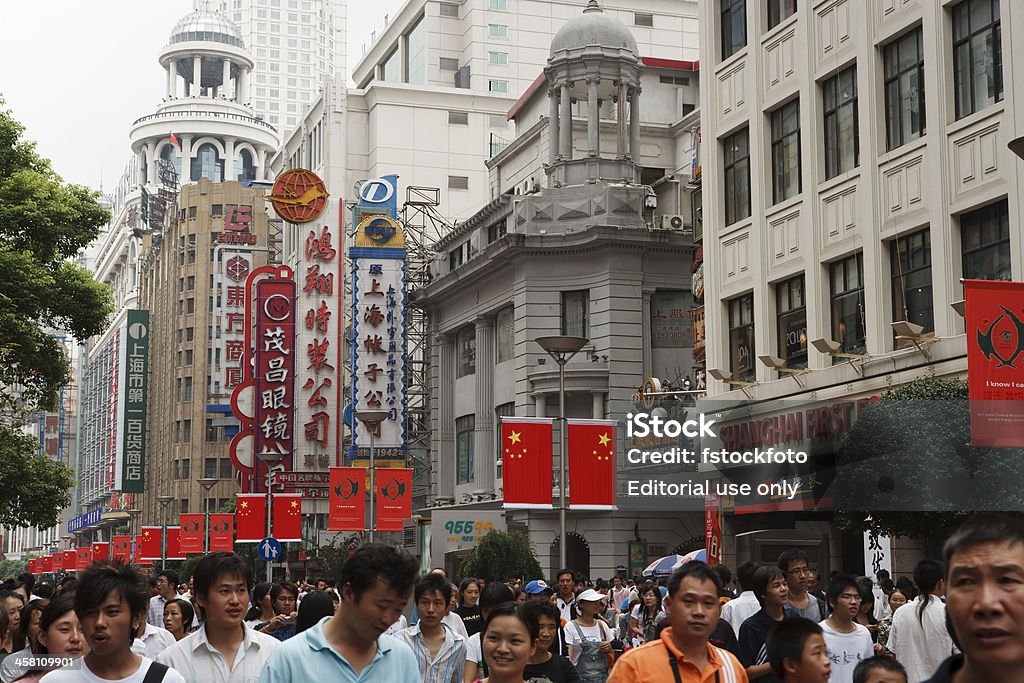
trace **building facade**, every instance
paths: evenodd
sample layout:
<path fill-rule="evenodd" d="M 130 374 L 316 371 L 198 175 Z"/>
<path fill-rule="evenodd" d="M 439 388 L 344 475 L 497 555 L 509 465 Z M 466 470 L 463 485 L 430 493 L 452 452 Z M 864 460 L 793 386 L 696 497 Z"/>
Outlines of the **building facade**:
<path fill-rule="evenodd" d="M 1019 42 L 1024 16 L 1021 6 L 982 0 L 755 2 L 720 0 L 701 4 L 701 37 L 703 137 L 704 282 L 709 392 L 717 398 L 767 402 L 787 398 L 798 404 L 864 399 L 928 373 L 944 378 L 966 376 L 965 320 L 949 304 L 964 299 L 960 278 L 1020 280 L 1024 276 L 1021 202 L 1019 198 L 1020 163 L 1006 145 L 1022 131 L 1019 87 L 1024 58 Z M 841 539 L 834 528 L 821 530 L 821 515 L 795 513 L 757 520 L 760 524 L 824 534 L 833 564 L 854 572 L 860 539 Z M 726 515 L 731 534 L 755 530 L 749 517 Z M 771 408 L 753 409 L 770 418 Z"/>

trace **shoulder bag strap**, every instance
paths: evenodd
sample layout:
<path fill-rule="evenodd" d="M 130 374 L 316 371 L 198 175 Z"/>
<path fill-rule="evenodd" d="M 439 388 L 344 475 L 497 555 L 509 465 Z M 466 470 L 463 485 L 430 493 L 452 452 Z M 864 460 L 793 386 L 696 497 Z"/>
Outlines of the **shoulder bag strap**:
<path fill-rule="evenodd" d="M 143 680 L 143 683 L 160 683 L 164 678 L 169 668 L 165 665 L 154 661 L 152 661 L 148 670 Z"/>

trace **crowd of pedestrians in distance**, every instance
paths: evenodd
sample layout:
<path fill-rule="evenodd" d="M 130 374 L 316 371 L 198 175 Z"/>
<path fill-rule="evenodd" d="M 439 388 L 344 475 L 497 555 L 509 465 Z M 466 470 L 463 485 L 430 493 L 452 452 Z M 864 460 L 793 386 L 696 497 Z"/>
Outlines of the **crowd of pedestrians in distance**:
<path fill-rule="evenodd" d="M 921 560 L 911 578 L 893 580 L 884 570 L 871 578 L 833 574 L 824 586 L 801 549 L 785 550 L 773 564 L 741 563 L 734 574 L 725 566 L 688 562 L 666 578 L 589 580 L 570 569 L 560 570 L 550 584 L 542 578 L 497 583 L 469 577 L 453 584 L 441 568 L 420 577 L 417 561 L 397 548 L 372 544 L 360 547 L 345 562 L 338 577 L 296 582 L 256 583 L 246 559 L 227 551 L 202 556 L 186 584 L 172 571 L 160 570 L 147 579 L 130 565 L 107 561 L 94 563 L 76 577 L 64 577 L 56 586 L 25 573 L 0 585 L 0 683 L 318 683 L 337 680 L 364 683 L 951 683 L 1024 683 L 1024 520 L 988 513 L 970 519 L 949 537 L 942 558 Z"/>

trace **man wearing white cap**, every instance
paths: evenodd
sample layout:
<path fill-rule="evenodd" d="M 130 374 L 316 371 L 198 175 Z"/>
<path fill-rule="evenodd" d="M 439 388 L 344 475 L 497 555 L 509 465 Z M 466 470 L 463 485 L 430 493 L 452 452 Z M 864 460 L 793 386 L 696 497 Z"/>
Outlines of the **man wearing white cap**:
<path fill-rule="evenodd" d="M 604 608 L 605 597 L 591 588 L 580 593 L 575 600 L 580 615 L 565 627 L 570 659 L 575 666 L 583 683 L 605 683 L 614 660 L 611 641 L 614 637 L 610 628 L 596 617 Z"/>

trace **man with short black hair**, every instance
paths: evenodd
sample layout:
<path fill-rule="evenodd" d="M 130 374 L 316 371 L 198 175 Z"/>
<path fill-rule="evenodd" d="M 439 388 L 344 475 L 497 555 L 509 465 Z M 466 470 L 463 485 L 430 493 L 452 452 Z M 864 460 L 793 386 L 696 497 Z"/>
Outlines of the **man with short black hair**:
<path fill-rule="evenodd" d="M 297 611 L 298 589 L 294 583 L 279 583 L 272 586 L 270 593 L 275 616 L 271 621 L 258 623 L 254 628 L 258 631 L 271 635 L 280 641 L 285 641 L 295 635 Z"/>
<path fill-rule="evenodd" d="M 383 544 L 367 544 L 359 547 L 342 565 L 340 581 L 340 603 L 335 613 L 282 644 L 269 658 L 259 679 L 260 683 L 322 683 L 338 681 L 342 683 L 402 683 L 419 680 L 420 676 L 415 657 L 407 645 L 384 632 L 396 621 L 408 602 L 418 571 L 418 562 L 405 551 Z"/>
<path fill-rule="evenodd" d="M 780 554 L 777 563 L 778 568 L 784 572 L 789 589 L 789 598 L 788 605 L 800 616 L 807 618 L 816 623 L 822 621 L 827 615 L 826 605 L 808 592 L 811 572 L 806 552 L 799 548 L 790 548 Z"/>
<path fill-rule="evenodd" d="M 178 582 L 178 576 L 174 571 L 163 569 L 156 574 L 154 586 L 156 593 L 150 600 L 147 622 L 155 626 L 163 627 L 163 618 L 164 608 L 168 601 L 178 598 L 176 590 Z"/>
<path fill-rule="evenodd" d="M 828 650 L 832 658 L 831 683 L 852 683 L 854 668 L 858 662 L 872 657 L 874 653 L 871 635 L 867 628 L 855 621 L 862 605 L 862 592 L 856 580 L 851 577 L 841 576 L 831 582 L 826 593 L 831 615 L 820 623 Z"/>
<path fill-rule="evenodd" d="M 158 657 L 158 661 L 180 671 L 190 683 L 248 683 L 257 677 L 271 654 L 279 645 L 279 641 L 271 636 L 255 631 L 243 623 L 249 600 L 248 592 L 253 584 L 253 575 L 248 563 L 236 553 L 219 551 L 204 555 L 195 567 L 193 588 L 195 599 L 204 618 L 202 627 L 170 647 Z"/>
<path fill-rule="evenodd" d="M 466 643 L 462 636 L 456 633 L 442 621 L 452 594 L 451 584 L 443 577 L 437 574 L 430 574 L 420 579 L 414 591 L 414 598 L 419 617 L 417 624 L 398 632 L 397 636 L 405 642 L 415 654 L 423 683 L 463 683 L 463 672 L 466 660 Z"/>
<path fill-rule="evenodd" d="M 83 573 L 74 597 L 74 609 L 89 647 L 87 654 L 66 667 L 46 674 L 42 680 L 46 683 L 93 683 L 104 680 L 122 683 L 186 683 L 180 673 L 132 651 L 132 646 L 141 623 L 147 618 L 146 584 L 135 569 L 119 561 L 93 562 Z"/>
<path fill-rule="evenodd" d="M 753 589 L 761 605 L 761 609 L 745 621 L 741 627 L 739 636 L 740 660 L 746 668 L 746 672 L 750 680 L 762 683 L 779 683 L 768 660 L 766 645 L 767 634 L 776 623 L 789 616 L 799 616 L 787 603 L 789 593 L 787 578 L 782 569 L 774 565 L 764 565 L 756 570 L 753 577 Z"/>
<path fill-rule="evenodd" d="M 560 620 L 560 613 L 557 607 L 549 601 L 534 601 L 527 602 L 526 609 L 536 616 L 539 627 L 537 645 L 524 672 L 525 680 L 548 681 L 552 683 L 580 683 L 580 676 L 567 657 L 557 656 L 549 650 L 556 643 L 560 637 L 564 638 Z"/>

